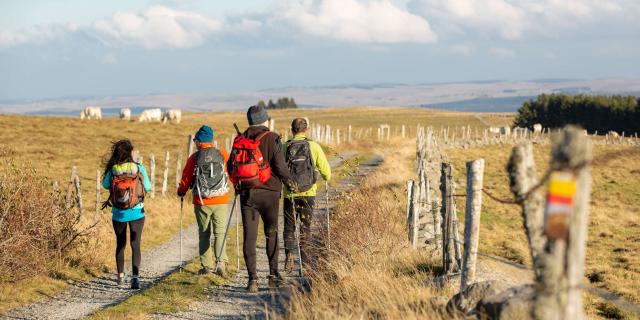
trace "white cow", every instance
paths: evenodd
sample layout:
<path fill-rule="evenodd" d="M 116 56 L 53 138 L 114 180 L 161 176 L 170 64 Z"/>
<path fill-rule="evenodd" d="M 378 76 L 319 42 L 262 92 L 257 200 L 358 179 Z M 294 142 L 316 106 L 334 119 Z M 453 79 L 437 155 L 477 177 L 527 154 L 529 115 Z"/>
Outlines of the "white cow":
<path fill-rule="evenodd" d="M 131 110 L 128 108 L 121 108 L 120 111 L 120 119 L 129 121 L 131 118 Z"/>
<path fill-rule="evenodd" d="M 542 132 L 542 128 L 543 128 L 541 124 L 539 123 L 537 123 L 533 125 L 533 132 L 536 134 L 538 134 Z"/>
<path fill-rule="evenodd" d="M 503 126 L 499 128 L 500 132 L 500 135 L 509 136 L 510 136 L 511 132 L 511 128 L 508 126 Z"/>
<path fill-rule="evenodd" d="M 500 132 L 500 128 L 498 127 L 490 127 L 489 129 L 489 133 L 494 134 L 499 134 Z"/>
<path fill-rule="evenodd" d="M 619 137 L 619 134 L 615 131 L 610 131 L 609 130 L 608 135 L 615 138 Z"/>
<path fill-rule="evenodd" d="M 179 109 L 171 109 L 169 110 L 168 110 L 162 114 L 162 123 L 166 123 L 167 121 L 172 122 L 179 124 L 181 120 L 181 110 Z"/>
<path fill-rule="evenodd" d="M 158 109 L 147 109 L 143 111 L 140 115 L 138 119 L 139 122 L 158 122 L 162 121 L 162 113 L 161 109 L 157 108 Z"/>
<path fill-rule="evenodd" d="M 95 119 L 99 120 L 102 119 L 101 109 L 102 108 L 93 106 L 89 106 L 85 108 L 80 112 L 80 118 L 83 119 Z"/>

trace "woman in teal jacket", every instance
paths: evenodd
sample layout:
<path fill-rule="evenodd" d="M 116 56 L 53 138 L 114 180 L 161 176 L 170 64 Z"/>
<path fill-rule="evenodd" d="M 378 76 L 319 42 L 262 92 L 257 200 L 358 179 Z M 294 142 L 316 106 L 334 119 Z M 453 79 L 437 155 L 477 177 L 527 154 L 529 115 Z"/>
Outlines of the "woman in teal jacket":
<path fill-rule="evenodd" d="M 117 241 L 116 252 L 116 263 L 118 275 L 118 286 L 124 283 L 124 255 L 127 239 L 126 231 L 128 224 L 130 232 L 130 242 L 132 249 L 132 272 L 131 289 L 140 289 L 138 277 L 141 258 L 140 242 L 145 219 L 144 198 L 144 192 L 140 191 L 132 196 L 136 198 L 131 202 L 128 197 L 122 201 L 128 201 L 132 206 L 126 209 L 118 208 L 114 201 L 113 192 L 114 178 L 120 180 L 121 177 L 133 176 L 141 178 L 142 186 L 145 192 L 151 191 L 151 182 L 143 165 L 133 161 L 132 155 L 133 147 L 130 141 L 125 139 L 116 142 L 112 144 L 111 156 L 105 165 L 104 177 L 102 183 L 104 188 L 110 190 L 110 196 L 106 203 L 112 206 L 112 222 Z M 125 192 L 123 196 L 129 196 L 129 192 Z M 120 197 L 117 201 L 124 197 Z"/>

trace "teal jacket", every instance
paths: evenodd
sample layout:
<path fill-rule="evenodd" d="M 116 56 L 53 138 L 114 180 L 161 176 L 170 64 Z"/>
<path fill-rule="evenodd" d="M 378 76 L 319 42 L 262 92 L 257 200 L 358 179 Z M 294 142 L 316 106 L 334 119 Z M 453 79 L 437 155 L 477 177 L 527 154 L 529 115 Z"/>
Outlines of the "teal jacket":
<path fill-rule="evenodd" d="M 317 143 L 315 141 L 309 140 L 310 149 L 313 160 L 317 170 L 325 181 L 329 181 L 331 178 L 331 167 L 321 146 Z M 316 196 L 317 189 L 317 185 L 315 183 L 310 189 L 304 192 L 294 193 L 292 197 L 299 197 Z M 307 136 L 303 133 L 298 133 L 290 140 L 304 140 Z M 291 197 L 292 195 L 286 186 L 284 188 L 284 197 Z M 287 141 L 284 146 L 283 150 L 285 155 L 289 144 Z"/>
<path fill-rule="evenodd" d="M 127 222 L 136 220 L 140 219 L 144 217 L 144 203 L 140 203 L 133 208 L 127 209 L 119 209 L 115 207 L 112 207 L 112 220 L 120 222 Z M 151 182 L 147 174 L 145 167 L 141 164 L 137 164 L 139 170 L 143 177 L 143 185 L 146 193 L 147 192 L 151 191 Z M 110 189 L 112 180 L 112 170 L 108 170 L 103 179 L 102 184 L 103 187 L 108 190 Z"/>

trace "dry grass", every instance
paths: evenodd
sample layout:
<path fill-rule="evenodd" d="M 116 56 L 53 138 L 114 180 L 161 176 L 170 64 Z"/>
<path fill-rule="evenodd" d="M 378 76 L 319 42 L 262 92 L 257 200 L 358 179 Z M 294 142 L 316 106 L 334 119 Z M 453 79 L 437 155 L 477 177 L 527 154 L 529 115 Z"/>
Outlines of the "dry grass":
<path fill-rule="evenodd" d="M 342 196 L 332 217 L 332 234 L 331 243 L 333 250 L 327 253 L 317 272 L 312 277 L 313 289 L 308 295 L 294 294 L 290 311 L 285 317 L 289 319 L 386 319 L 451 318 L 443 311 L 443 300 L 437 297 L 442 293 L 426 284 L 433 275 L 434 261 L 423 252 L 416 252 L 408 247 L 405 224 L 405 181 L 411 177 L 413 165 L 411 161 L 414 154 L 414 144 L 406 144 L 385 156 L 385 163 L 367 178 L 358 190 Z"/>
<path fill-rule="evenodd" d="M 633 155 L 610 161 L 605 165 L 595 166 L 592 171 L 593 180 L 585 281 L 618 294 L 635 303 L 640 303 L 640 202 L 640 157 L 637 152 Z M 498 203 L 484 196 L 480 235 L 480 251 L 489 253 L 507 258 L 517 262 L 530 264 L 530 255 L 518 207 Z M 510 146 L 489 146 L 482 148 L 466 149 L 451 149 L 447 151 L 456 169 L 456 179 L 459 184 L 458 193 L 464 193 L 465 175 L 465 161 L 480 158 L 485 158 L 485 187 L 493 193 L 503 198 L 509 198 L 508 177 L 505 169 L 510 153 Z M 612 317 L 627 318 L 631 316 L 593 297 L 588 297 L 587 309 L 590 315 L 608 318 Z M 535 145 L 534 150 L 536 163 L 539 173 L 547 169 L 550 156 L 549 145 Z M 594 157 L 598 158 L 608 153 L 633 148 L 628 146 L 594 145 Z M 464 199 L 460 198 L 458 208 L 464 209 Z M 460 210 L 460 218 L 464 219 L 464 210 Z"/>

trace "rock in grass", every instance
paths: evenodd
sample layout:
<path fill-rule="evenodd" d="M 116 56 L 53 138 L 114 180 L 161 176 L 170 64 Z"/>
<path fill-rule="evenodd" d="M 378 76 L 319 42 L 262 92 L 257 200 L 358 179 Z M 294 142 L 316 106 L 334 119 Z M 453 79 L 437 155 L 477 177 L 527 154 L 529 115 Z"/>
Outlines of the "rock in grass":
<path fill-rule="evenodd" d="M 535 295 L 535 288 L 533 284 L 520 285 L 522 286 L 513 287 L 494 295 L 481 299 L 476 308 L 480 314 L 482 319 L 532 319 L 534 299 Z"/>
<path fill-rule="evenodd" d="M 506 285 L 502 282 L 493 280 L 489 281 L 485 281 L 472 284 L 463 291 L 458 293 L 451 298 L 447 304 L 447 309 L 451 312 L 456 311 L 460 311 L 466 314 L 472 313 L 479 301 L 486 297 L 490 297 L 499 293 L 506 289 Z"/>

